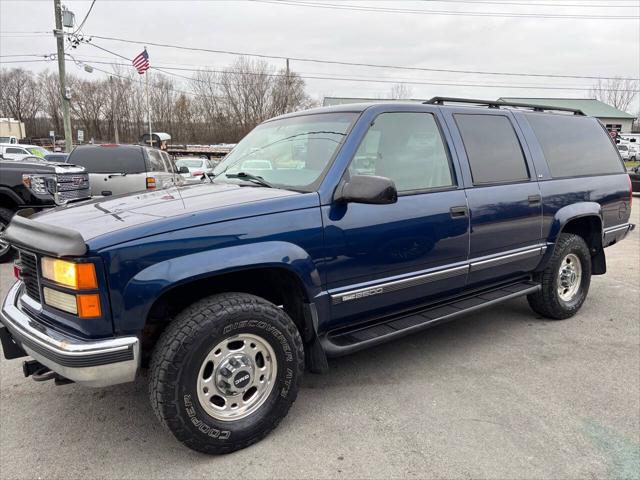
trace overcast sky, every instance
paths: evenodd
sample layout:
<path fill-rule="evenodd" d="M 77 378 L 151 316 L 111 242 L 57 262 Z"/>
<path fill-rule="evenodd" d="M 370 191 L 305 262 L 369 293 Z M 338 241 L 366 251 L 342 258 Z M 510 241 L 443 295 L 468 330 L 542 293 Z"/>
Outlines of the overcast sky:
<path fill-rule="evenodd" d="M 444 69 L 614 77 L 640 77 L 640 0 L 483 0 L 479 3 L 457 0 L 431 1 L 371 1 L 307 0 L 317 4 L 413 10 L 418 13 L 347 10 L 244 1 L 121 1 L 97 0 L 83 28 L 84 33 L 150 42 L 250 53 Z M 494 99 L 501 96 L 586 97 L 594 80 L 533 77 L 514 77 L 369 68 L 291 61 L 291 68 L 304 75 L 375 79 L 408 84 L 413 98 L 429 98 L 436 95 Z M 53 1 L 0 1 L 0 54 L 3 68 L 19 66 L 36 71 L 56 68 L 55 62 L 25 63 L 6 63 L 10 61 L 29 59 L 6 55 L 54 53 L 57 47 L 53 35 L 22 33 L 50 31 L 54 26 Z M 233 62 L 235 56 L 148 46 L 152 66 L 198 66 L 219 70 Z M 387 97 L 392 84 L 358 81 L 307 79 L 307 91 L 314 97 L 341 96 Z M 621 16 L 625 19 L 469 16 L 424 14 L 428 11 L 604 16 Z M 93 39 L 94 43 L 129 58 L 139 53 L 143 45 Z M 81 45 L 71 54 L 86 61 L 112 61 L 114 57 L 89 45 Z M 64 1 L 80 23 L 90 5 L 90 1 Z M 553 90 L 513 88 L 509 85 L 565 87 L 579 87 L 583 90 Z M 72 63 L 67 63 L 69 73 L 90 76 Z M 453 83 L 495 85 L 490 88 L 475 86 L 454 86 Z M 441 82 L 448 85 L 418 85 L 410 82 Z M 275 67 L 284 67 L 284 60 L 269 60 Z M 634 110 L 640 110 L 640 94 L 634 103 Z M 90 75 L 97 78 L 106 74 L 95 71 Z M 110 65 L 93 64 L 110 71 Z"/>

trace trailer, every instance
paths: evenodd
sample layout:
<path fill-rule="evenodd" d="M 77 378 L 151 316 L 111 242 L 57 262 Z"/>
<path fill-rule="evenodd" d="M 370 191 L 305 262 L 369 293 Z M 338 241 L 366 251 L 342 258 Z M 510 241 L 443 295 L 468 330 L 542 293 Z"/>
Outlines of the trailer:
<path fill-rule="evenodd" d="M 203 145 L 172 145 L 167 145 L 166 152 L 175 156 L 204 156 L 210 159 L 220 159 L 226 156 L 235 146 L 235 144 L 225 144 Z"/>

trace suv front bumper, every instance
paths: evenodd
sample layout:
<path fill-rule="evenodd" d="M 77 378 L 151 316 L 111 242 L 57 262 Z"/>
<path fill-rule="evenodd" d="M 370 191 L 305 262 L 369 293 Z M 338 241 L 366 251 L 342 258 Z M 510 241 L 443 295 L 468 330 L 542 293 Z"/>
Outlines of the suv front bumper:
<path fill-rule="evenodd" d="M 37 322 L 21 305 L 22 282 L 17 282 L 10 290 L 5 299 L 0 314 L 0 329 L 6 329 L 14 342 L 26 353 L 61 376 L 87 386 L 100 387 L 133 381 L 140 364 L 140 345 L 138 337 L 130 336 L 103 340 L 87 341 L 76 338 Z M 7 337 L 6 332 L 1 332 L 4 342 Z M 5 351 L 5 357 L 10 358 Z"/>

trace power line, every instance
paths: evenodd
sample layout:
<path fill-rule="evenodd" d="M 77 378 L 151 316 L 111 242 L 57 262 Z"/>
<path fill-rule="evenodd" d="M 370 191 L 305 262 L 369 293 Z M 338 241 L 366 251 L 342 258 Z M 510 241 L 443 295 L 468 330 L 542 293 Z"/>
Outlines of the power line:
<path fill-rule="evenodd" d="M 46 62 L 52 61 L 52 59 L 35 59 L 33 60 L 19 60 L 5 61 L 1 61 L 0 64 L 4 65 L 5 64 L 25 63 Z"/>
<path fill-rule="evenodd" d="M 90 37 L 105 40 L 114 41 L 131 44 L 148 45 L 164 48 L 171 48 L 180 50 L 195 51 L 200 51 L 210 53 L 252 57 L 270 59 L 286 60 L 287 58 L 292 61 L 325 64 L 401 70 L 412 71 L 420 71 L 463 74 L 470 74 L 500 76 L 537 77 L 597 80 L 611 80 L 615 79 L 628 80 L 638 80 L 637 78 L 578 75 L 544 74 L 538 73 L 500 72 L 490 71 L 464 70 L 445 68 L 433 68 L 378 64 L 311 58 L 277 55 L 260 54 L 225 50 L 219 50 L 200 47 L 191 47 L 154 42 L 119 38 L 96 35 Z"/>
<path fill-rule="evenodd" d="M 419 0 L 423 2 L 434 3 L 472 4 L 471 5 L 483 4 L 494 5 L 522 6 L 549 7 L 569 7 L 592 8 L 640 8 L 640 5 L 635 5 L 595 4 L 580 4 L 572 3 L 566 4 L 560 3 L 556 3 L 556 0 L 552 0 L 554 3 L 545 3 L 523 2 L 503 1 L 479 0 Z"/>
<path fill-rule="evenodd" d="M 328 76 L 324 75 L 299 72 L 295 72 L 299 78 L 307 80 L 319 80 L 395 84 L 401 83 L 415 85 L 456 86 L 470 87 L 497 88 L 535 89 L 544 90 L 555 90 L 578 91 L 589 90 L 592 86 L 565 86 L 527 85 L 501 84 L 459 83 L 440 81 L 440 82 L 418 79 L 405 78 L 403 79 L 386 80 L 377 78 L 361 78 Z M 223 74 L 226 73 L 236 73 L 242 75 L 259 76 L 281 78 L 287 77 L 286 73 L 241 72 L 231 72 L 224 70 L 214 70 L 204 66 L 197 68 L 173 67 L 164 65 L 161 67 L 151 67 L 156 70 L 166 74 L 175 76 L 196 82 L 222 84 L 219 82 L 211 82 L 191 77 L 187 77 L 170 72 L 164 70 L 173 70 L 193 72 L 206 72 Z M 119 66 L 132 67 L 131 65 L 127 64 L 104 61 L 91 61 L 91 63 L 102 64 L 107 64 Z M 640 89 L 616 89 L 611 91 L 630 92 L 638 92 Z"/>
<path fill-rule="evenodd" d="M 77 28 L 73 33 L 74 34 L 75 34 L 81 30 L 90 14 L 93 8 L 96 1 L 97 0 L 93 0 L 84 18 L 80 24 Z"/>
<path fill-rule="evenodd" d="M 576 14 L 553 14 L 531 13 L 503 12 L 495 12 L 436 10 L 414 9 L 405 9 L 390 7 L 359 6 L 350 4 L 338 4 L 318 2 L 289 0 L 248 0 L 258 3 L 272 4 L 286 6 L 306 7 L 335 10 L 343 10 L 365 12 L 388 13 L 395 13 L 419 15 L 469 16 L 474 17 L 509 18 L 534 18 L 557 19 L 590 19 L 633 20 L 640 19 L 640 16 L 622 15 L 610 15 L 606 16 L 600 15 Z"/>

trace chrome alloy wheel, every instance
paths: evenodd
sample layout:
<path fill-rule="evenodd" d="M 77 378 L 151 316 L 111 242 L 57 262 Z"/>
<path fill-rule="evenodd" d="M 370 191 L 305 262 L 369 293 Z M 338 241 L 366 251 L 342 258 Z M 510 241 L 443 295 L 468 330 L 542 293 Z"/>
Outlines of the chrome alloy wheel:
<path fill-rule="evenodd" d="M 11 248 L 9 244 L 0 240 L 0 256 L 4 255 L 7 251 Z M 0 221 L 0 235 L 3 233 L 6 228 L 6 225 L 2 222 L 4 221 Z"/>
<path fill-rule="evenodd" d="M 580 287 L 582 278 L 582 266 L 579 258 L 574 254 L 570 252 L 562 261 L 558 273 L 558 295 L 560 299 L 566 302 L 572 301 Z"/>
<path fill-rule="evenodd" d="M 214 418 L 221 421 L 232 421 L 244 418 L 256 411 L 269 396 L 273 388 L 277 374 L 277 362 L 274 351 L 267 341 L 256 335 L 243 333 L 228 338 L 220 342 L 208 353 L 200 368 L 197 385 L 199 402 L 206 412 Z"/>

